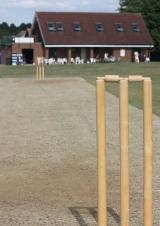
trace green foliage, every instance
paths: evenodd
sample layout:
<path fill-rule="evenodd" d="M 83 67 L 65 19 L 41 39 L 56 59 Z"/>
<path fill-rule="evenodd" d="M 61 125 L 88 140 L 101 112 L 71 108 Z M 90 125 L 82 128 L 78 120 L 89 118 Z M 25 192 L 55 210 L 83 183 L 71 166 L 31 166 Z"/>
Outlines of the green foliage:
<path fill-rule="evenodd" d="M 147 26 L 154 41 L 155 45 L 157 49 L 160 49 L 160 2 L 156 0 L 120 0 L 120 12 L 127 12 L 142 13 L 143 16 L 145 20 Z"/>
<path fill-rule="evenodd" d="M 18 26 L 16 26 L 16 25 L 12 23 L 9 26 L 8 23 L 4 22 L 3 21 L 0 25 L 0 43 L 5 41 L 2 41 L 7 38 L 5 37 L 11 37 L 15 35 L 21 31 L 22 30 L 24 30 L 29 27 L 29 28 L 31 27 L 31 23 L 26 24 L 24 23 L 23 23 Z"/>
<path fill-rule="evenodd" d="M 159 1 L 155 0 L 143 0 L 145 4 L 144 3 L 143 11 L 142 13 L 146 22 L 148 29 L 149 29 L 153 39 L 155 43 L 155 45 L 160 51 L 160 5 Z"/>
<path fill-rule="evenodd" d="M 8 37 L 3 37 L 1 40 L 0 44 L 2 45 L 0 46 L 11 46 L 12 42 L 12 40 L 13 40 L 11 36 L 6 36 Z"/>
<path fill-rule="evenodd" d="M 21 23 L 19 27 L 17 27 L 17 31 L 19 32 L 23 30 L 26 30 L 26 28 L 30 28 L 31 27 L 31 23 L 25 24 L 26 23 Z"/>
<path fill-rule="evenodd" d="M 140 0 L 120 0 L 120 11 L 123 12 L 128 12 L 137 13 L 141 13 L 143 8 L 143 0 L 142 1 Z"/>
<path fill-rule="evenodd" d="M 10 34 L 14 34 L 15 30 L 16 32 L 16 27 L 13 23 L 11 25 L 10 23 L 9 31 L 12 33 Z"/>

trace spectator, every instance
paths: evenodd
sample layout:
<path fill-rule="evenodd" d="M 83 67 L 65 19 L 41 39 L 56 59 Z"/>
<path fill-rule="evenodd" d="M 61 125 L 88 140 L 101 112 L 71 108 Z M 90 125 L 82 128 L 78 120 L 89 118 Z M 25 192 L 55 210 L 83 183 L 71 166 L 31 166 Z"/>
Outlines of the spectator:
<path fill-rule="evenodd" d="M 138 51 L 135 51 L 134 54 L 134 59 L 136 63 L 139 63 L 139 55 Z"/>
<path fill-rule="evenodd" d="M 104 62 L 108 62 L 109 61 L 108 54 L 106 51 L 104 54 Z"/>
<path fill-rule="evenodd" d="M 145 62 L 148 63 L 150 62 L 150 57 L 148 56 L 145 57 Z"/>
<path fill-rule="evenodd" d="M 76 64 L 80 64 L 80 57 L 76 56 L 75 61 Z"/>
<path fill-rule="evenodd" d="M 71 58 L 70 62 L 71 60 L 71 64 L 74 64 L 75 63 L 74 58 Z"/>

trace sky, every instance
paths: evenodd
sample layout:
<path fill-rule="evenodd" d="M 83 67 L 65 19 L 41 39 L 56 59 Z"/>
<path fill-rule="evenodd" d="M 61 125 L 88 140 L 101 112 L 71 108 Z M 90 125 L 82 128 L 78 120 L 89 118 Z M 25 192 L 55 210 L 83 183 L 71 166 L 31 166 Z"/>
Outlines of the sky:
<path fill-rule="evenodd" d="M 116 12 L 119 6 L 119 0 L 18 0 L 0 0 L 0 23 L 5 22 L 9 24 L 13 23 L 17 25 L 21 24 L 23 22 L 28 23 L 33 21 L 34 13 L 37 11 L 48 11 L 73 12 L 77 11 L 86 12 Z"/>

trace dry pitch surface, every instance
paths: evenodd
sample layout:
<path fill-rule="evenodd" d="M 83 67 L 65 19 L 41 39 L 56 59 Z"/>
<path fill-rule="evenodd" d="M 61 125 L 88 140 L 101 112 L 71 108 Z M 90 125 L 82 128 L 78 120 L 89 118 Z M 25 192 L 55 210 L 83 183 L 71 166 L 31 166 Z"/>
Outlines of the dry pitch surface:
<path fill-rule="evenodd" d="M 37 82 L 33 79 L 0 79 L 0 94 L 1 98 L 0 105 L 0 226 L 43 226 L 47 225 L 60 226 L 96 226 L 97 204 L 97 192 L 96 149 L 95 88 L 80 78 L 55 78 L 42 82 Z M 130 190 L 130 213 L 132 226 L 142 226 L 142 190 L 143 186 L 142 173 L 143 168 L 142 165 L 142 112 L 133 107 L 130 107 Z M 108 123 L 107 127 L 108 135 L 108 201 L 108 226 L 119 226 L 119 160 L 118 137 L 118 99 L 109 94 L 108 97 Z M 159 150 L 160 142 L 160 119 L 154 115 L 154 172 L 153 195 L 154 203 L 153 208 L 154 222 L 154 226 L 159 226 L 160 207 L 159 205 L 160 197 L 160 154 Z"/>

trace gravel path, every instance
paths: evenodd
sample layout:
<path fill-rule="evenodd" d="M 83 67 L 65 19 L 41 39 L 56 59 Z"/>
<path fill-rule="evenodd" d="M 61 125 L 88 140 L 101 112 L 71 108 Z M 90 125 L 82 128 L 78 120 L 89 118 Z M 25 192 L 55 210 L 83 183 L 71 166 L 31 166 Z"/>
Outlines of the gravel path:
<path fill-rule="evenodd" d="M 0 79 L 0 94 L 1 98 L 0 105 L 0 199 L 0 226 L 52 226 L 96 226 L 97 186 L 96 153 L 95 88 L 84 80 L 80 78 L 56 78 L 58 79 L 47 80 L 43 82 L 37 82 L 32 79 Z M 130 106 L 130 185 L 131 189 L 130 200 L 130 204 L 131 226 L 142 226 L 142 159 L 143 153 L 142 148 L 142 111 Z M 107 127 L 108 135 L 108 148 L 107 152 L 108 158 L 108 204 L 109 226 L 118 226 L 120 221 L 119 212 L 119 159 L 118 136 L 118 99 L 110 94 L 108 94 L 108 117 L 107 115 L 108 123 Z M 159 226 L 160 207 L 159 205 L 160 195 L 160 155 L 159 151 L 160 141 L 160 119 L 154 115 L 154 182 L 153 186 L 154 202 L 153 215 L 154 213 L 154 226 Z"/>

